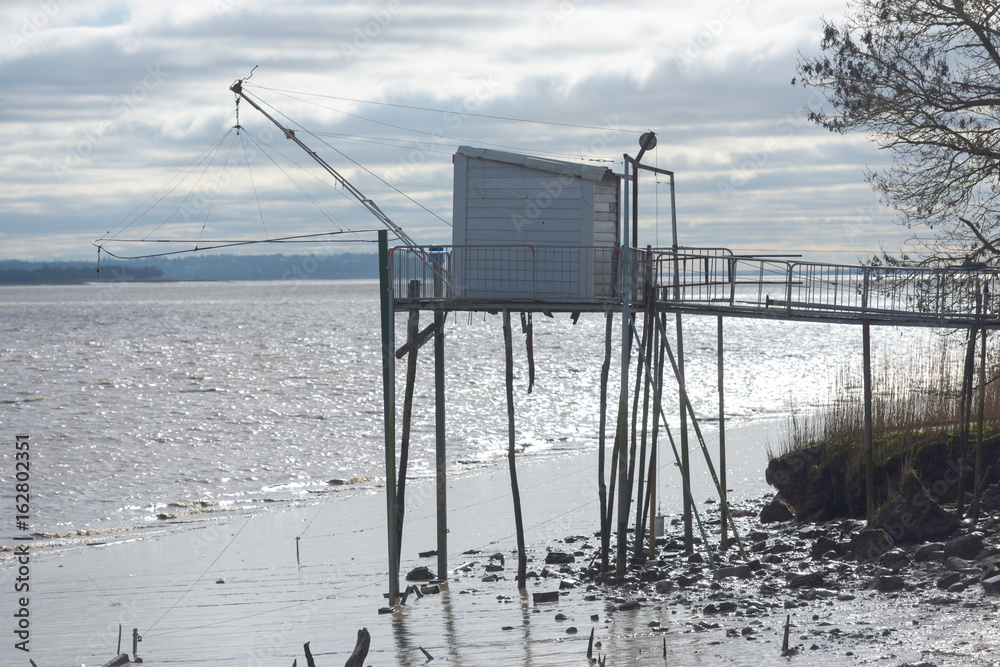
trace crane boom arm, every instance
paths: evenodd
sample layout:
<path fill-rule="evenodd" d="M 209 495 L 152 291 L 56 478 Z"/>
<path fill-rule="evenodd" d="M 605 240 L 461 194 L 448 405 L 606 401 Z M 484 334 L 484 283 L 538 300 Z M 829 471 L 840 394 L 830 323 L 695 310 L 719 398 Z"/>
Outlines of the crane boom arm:
<path fill-rule="evenodd" d="M 285 127 L 252 99 L 245 92 L 242 88 L 243 79 L 239 79 L 231 85 L 230 90 L 255 108 L 283 132 L 286 137 L 292 140 L 311 157 L 346 190 L 355 198 L 406 245 L 415 249 L 418 245 L 370 199 L 366 197 L 352 184 L 298 138 L 293 131 Z"/>

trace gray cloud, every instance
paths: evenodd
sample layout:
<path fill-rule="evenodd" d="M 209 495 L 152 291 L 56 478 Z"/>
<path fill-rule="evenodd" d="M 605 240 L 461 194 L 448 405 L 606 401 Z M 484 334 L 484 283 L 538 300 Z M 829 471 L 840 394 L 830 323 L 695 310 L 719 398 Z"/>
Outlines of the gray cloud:
<path fill-rule="evenodd" d="M 318 136 L 300 135 L 421 243 L 448 242 L 451 229 L 337 152 L 342 152 L 449 221 L 451 213 L 451 154 L 462 143 L 570 159 L 605 160 L 620 171 L 622 152 L 636 153 L 639 130 L 654 129 L 660 145 L 646 160 L 677 172 L 678 210 L 684 243 L 844 251 L 822 257 L 852 261 L 884 244 L 893 248 L 905 236 L 863 182 L 863 168 L 884 158 L 861 138 L 830 135 L 804 122 L 801 111 L 809 92 L 790 86 L 798 49 L 816 49 L 820 13 L 839 14 L 839 2 L 809 8 L 789 2 L 760 7 L 741 0 L 718 0 L 683 9 L 652 1 L 612 8 L 588 2 L 517 2 L 488 7 L 450 1 L 343 3 L 230 0 L 164 3 L 45 0 L 13 3 L 0 10 L 0 88 L 0 140 L 5 145 L 0 200 L 0 256 L 43 259 L 92 257 L 92 242 L 226 134 L 235 122 L 235 103 L 227 86 L 259 64 L 247 90 Z M 247 105 L 240 106 L 244 134 L 228 136 L 197 190 L 211 205 L 183 206 L 186 183 L 129 230 L 172 237 L 195 233 L 262 237 L 343 228 L 373 228 L 374 220 L 319 178 L 308 158 Z M 666 188 L 644 177 L 642 214 L 647 237 L 668 217 Z M 299 185 L 287 181 L 252 139 L 258 137 L 308 171 L 287 164 Z M 557 123 L 541 124 L 468 115 L 463 112 Z M 332 96 L 430 109 L 364 104 Z M 325 213 L 312 206 L 306 194 L 320 201 Z"/>

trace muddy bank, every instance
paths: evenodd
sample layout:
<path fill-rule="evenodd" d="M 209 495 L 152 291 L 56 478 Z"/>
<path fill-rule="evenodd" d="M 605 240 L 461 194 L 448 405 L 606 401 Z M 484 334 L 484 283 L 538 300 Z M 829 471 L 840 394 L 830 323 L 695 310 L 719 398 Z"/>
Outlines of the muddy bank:
<path fill-rule="evenodd" d="M 747 498 L 743 482 L 733 491 L 738 526 L 746 541 L 747 559 L 735 551 L 689 554 L 680 549 L 679 526 L 671 524 L 655 558 L 631 570 L 622 585 L 600 580 L 592 565 L 597 545 L 596 460 L 592 451 L 519 465 L 532 576 L 525 591 L 518 591 L 509 477 L 503 465 L 449 482 L 449 578 L 434 591 L 412 596 L 389 614 L 380 614 L 387 588 L 385 496 L 331 494 L 327 503 L 266 507 L 251 517 L 221 517 L 196 524 L 163 523 L 164 533 L 32 556 L 31 656 L 38 665 L 99 665 L 115 656 L 120 623 L 126 640 L 135 626 L 143 637 L 139 654 L 147 664 L 302 665 L 307 640 L 319 667 L 344 664 L 356 644 L 358 629 L 367 628 L 372 639 L 367 665 L 426 665 L 425 649 L 439 665 L 526 665 L 585 664 L 590 635 L 594 631 L 594 657 L 605 656 L 609 666 L 662 665 L 665 643 L 668 664 L 760 666 L 781 660 L 786 619 L 790 619 L 788 665 L 880 664 L 988 665 L 999 646 L 993 630 L 999 619 L 995 599 L 972 580 L 983 563 L 970 557 L 959 581 L 964 590 L 937 587 L 949 573 L 947 557 L 918 560 L 915 546 L 901 547 L 909 562 L 858 561 L 834 548 L 814 554 L 824 537 L 837 545 L 848 544 L 861 525 L 854 520 L 814 524 L 760 524 L 763 491 Z M 409 491 L 402 573 L 436 562 L 418 555 L 434 548 L 434 485 L 414 484 Z M 762 454 L 765 433 L 733 430 L 728 442 L 735 453 L 742 445 Z M 695 483 L 710 541 L 718 538 L 718 512 Z M 966 533 L 982 532 L 984 550 L 995 550 L 998 541 L 990 524 L 960 527 Z M 8 645 L 0 648 L 0 662 L 13 665 L 23 657 Z M 731 479 L 759 477 L 761 467 L 741 469 Z M 0 585 L 12 588 L 14 571 L 4 566 Z M 548 563 L 552 551 L 569 555 L 573 562 Z M 557 602 L 535 602 L 534 593 L 555 593 Z M 881 590 L 895 585 L 889 576 L 901 576 L 902 589 Z"/>

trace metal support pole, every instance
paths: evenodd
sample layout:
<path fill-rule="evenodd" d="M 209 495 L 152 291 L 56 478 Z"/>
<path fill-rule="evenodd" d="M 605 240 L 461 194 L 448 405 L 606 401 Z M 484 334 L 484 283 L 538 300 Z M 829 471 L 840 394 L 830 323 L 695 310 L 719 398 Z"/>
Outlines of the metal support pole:
<path fill-rule="evenodd" d="M 685 547 L 688 552 L 693 552 L 694 542 L 692 512 L 690 497 L 690 460 L 687 425 L 687 417 L 685 408 L 686 398 L 684 391 L 684 361 L 682 316 L 679 310 L 675 315 L 676 321 L 677 349 L 677 362 L 681 387 L 680 406 L 680 424 L 679 433 L 681 445 L 683 500 L 683 514 Z M 675 198 L 675 176 L 671 172 L 670 179 L 671 219 L 672 231 L 672 249 L 674 257 L 674 301 L 680 303 L 680 275 L 678 254 L 679 250 Z"/>
<path fill-rule="evenodd" d="M 866 513 L 869 526 L 874 522 L 875 502 L 874 467 L 874 460 L 872 430 L 872 392 L 871 371 L 870 322 L 865 318 L 862 322 L 863 344 L 863 381 L 864 403 L 864 435 L 866 455 Z"/>
<path fill-rule="evenodd" d="M 447 520 L 446 487 L 445 390 L 445 368 L 444 331 L 445 313 L 439 310 L 434 314 L 435 328 L 435 409 L 437 508 L 437 548 L 438 578 L 447 579 Z M 435 259 L 434 295 L 438 298 L 443 296 L 444 255 L 442 251 Z"/>
<path fill-rule="evenodd" d="M 387 230 L 379 230 L 378 235 L 382 345 L 383 397 L 385 453 L 389 575 L 389 605 L 395 605 L 399 594 L 397 547 L 396 483 L 395 430 L 395 391 L 394 318 L 392 292 L 392 273 L 388 249 Z"/>
<path fill-rule="evenodd" d="M 717 356 L 718 378 L 719 414 L 719 459 L 721 491 L 724 497 L 723 504 L 727 503 L 728 494 L 726 478 L 726 457 L 724 391 L 724 338 L 723 333 L 724 329 L 722 316 L 717 317 Z M 721 549 L 728 549 L 728 525 L 724 519 L 721 523 Z"/>
<path fill-rule="evenodd" d="M 624 167 L 625 189 L 624 204 L 622 251 L 622 303 L 621 376 L 618 423 L 619 427 L 619 437 L 618 524 L 616 554 L 616 577 L 620 582 L 624 578 L 626 566 L 627 546 L 628 501 L 632 491 L 627 485 L 628 458 L 627 454 L 628 430 L 629 347 L 631 338 L 631 323 L 629 301 L 631 296 L 630 279 L 630 257 L 628 228 L 629 210 L 628 186 L 629 180 L 629 156 L 625 154 Z"/>

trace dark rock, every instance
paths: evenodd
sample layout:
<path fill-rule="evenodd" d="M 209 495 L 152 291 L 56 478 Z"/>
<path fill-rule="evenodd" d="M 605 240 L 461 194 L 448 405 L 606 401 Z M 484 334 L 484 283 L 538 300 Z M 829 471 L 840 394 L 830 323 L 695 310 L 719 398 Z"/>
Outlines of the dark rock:
<path fill-rule="evenodd" d="M 696 552 L 689 555 L 686 562 L 693 564 L 702 564 L 705 562 L 704 558 L 701 553 Z"/>
<path fill-rule="evenodd" d="M 897 542 L 903 544 L 916 543 L 947 538 L 957 529 L 960 521 L 956 513 L 944 509 L 933 500 L 916 475 L 911 472 L 904 477 L 894 499 L 879 512 L 873 526 L 884 530 Z"/>
<path fill-rule="evenodd" d="M 786 553 L 794 550 L 795 548 L 793 545 L 785 543 L 780 542 L 776 542 L 765 549 L 765 553 L 771 554 L 775 554 Z"/>
<path fill-rule="evenodd" d="M 568 634 L 576 634 L 578 631 L 577 627 L 573 626 L 569 626 L 571 627 L 566 628 L 565 632 Z"/>
<path fill-rule="evenodd" d="M 824 581 L 825 574 L 822 572 L 810 572 L 791 576 L 788 581 L 788 586 L 793 588 L 808 587 L 813 588 L 821 585 Z"/>
<path fill-rule="evenodd" d="M 674 585 L 672 581 L 668 579 L 664 579 L 655 583 L 655 589 L 658 594 L 668 594 L 672 592 L 674 588 Z"/>
<path fill-rule="evenodd" d="M 798 449 L 769 461 L 765 474 L 765 481 L 778 490 L 780 496 L 795 509 L 795 519 L 799 521 L 821 521 L 850 515 L 850 508 L 846 494 L 845 479 L 848 458 L 846 451 L 831 454 L 818 445 Z"/>
<path fill-rule="evenodd" d="M 406 579 L 408 581 L 427 581 L 435 579 L 436 577 L 430 569 L 424 566 L 420 566 L 412 570 L 407 574 Z"/>
<path fill-rule="evenodd" d="M 662 576 L 660 569 L 654 566 L 650 566 L 645 568 L 638 574 L 641 581 L 649 583 L 660 580 Z"/>
<path fill-rule="evenodd" d="M 898 548 L 893 548 L 882 555 L 879 559 L 879 566 L 894 570 L 904 567 L 909 564 L 910 560 L 906 552 Z"/>
<path fill-rule="evenodd" d="M 1000 595 L 1000 574 L 983 580 L 981 583 L 985 592 L 994 595 Z"/>
<path fill-rule="evenodd" d="M 566 615 L 562 613 L 557 613 L 555 616 L 555 620 L 558 621 L 563 621 L 568 620 Z"/>
<path fill-rule="evenodd" d="M 503 565 L 491 563 L 485 566 L 485 571 L 490 572 L 494 572 L 503 571 L 504 569 Z"/>
<path fill-rule="evenodd" d="M 618 611 L 632 611 L 640 609 L 641 607 L 640 603 L 637 600 L 631 599 L 626 601 L 617 608 Z"/>
<path fill-rule="evenodd" d="M 533 601 L 535 604 L 552 602 L 557 602 L 559 599 L 559 595 L 558 591 L 553 591 L 549 592 L 539 592 L 533 593 Z"/>
<path fill-rule="evenodd" d="M 885 530 L 875 529 L 861 531 L 853 537 L 847 546 L 847 550 L 853 554 L 854 559 L 862 561 L 874 561 L 894 547 L 894 540 Z"/>
<path fill-rule="evenodd" d="M 841 552 L 841 545 L 830 537 L 826 536 L 819 536 L 813 544 L 810 551 L 810 554 L 814 559 L 830 551 L 834 551 L 839 555 Z"/>
<path fill-rule="evenodd" d="M 896 575 L 888 575 L 882 574 L 877 576 L 875 582 L 875 589 L 884 593 L 893 592 L 901 590 L 906 586 L 903 577 Z"/>
<path fill-rule="evenodd" d="M 945 567 L 953 572 L 970 573 L 977 569 L 973 562 L 955 556 L 945 557 L 944 563 Z"/>
<path fill-rule="evenodd" d="M 946 590 L 952 585 L 960 581 L 963 576 L 957 572 L 952 572 L 945 575 L 938 580 L 936 585 L 939 589 Z"/>
<path fill-rule="evenodd" d="M 979 535 L 975 533 L 956 537 L 948 541 L 944 547 L 944 553 L 946 558 L 952 556 L 964 559 L 974 559 L 984 549 L 984 543 L 983 538 Z"/>
<path fill-rule="evenodd" d="M 749 565 L 739 565 L 728 567 L 720 568 L 714 572 L 714 578 L 717 580 L 721 580 L 727 578 L 737 578 L 744 579 L 748 578 L 753 574 Z"/>
<path fill-rule="evenodd" d="M 777 496 L 761 509 L 759 517 L 760 523 L 773 523 L 789 521 L 795 517 L 795 509 L 779 496 Z"/>
<path fill-rule="evenodd" d="M 683 587 L 691 586 L 697 583 L 700 579 L 699 575 L 681 575 L 677 577 L 677 584 Z"/>
<path fill-rule="evenodd" d="M 924 562 L 932 560 L 943 560 L 943 556 L 944 544 L 939 542 L 932 542 L 920 546 L 913 555 L 916 562 Z"/>
<path fill-rule="evenodd" d="M 566 564 L 575 562 L 575 557 L 571 554 L 554 551 L 548 553 L 545 560 L 546 564 Z"/>

